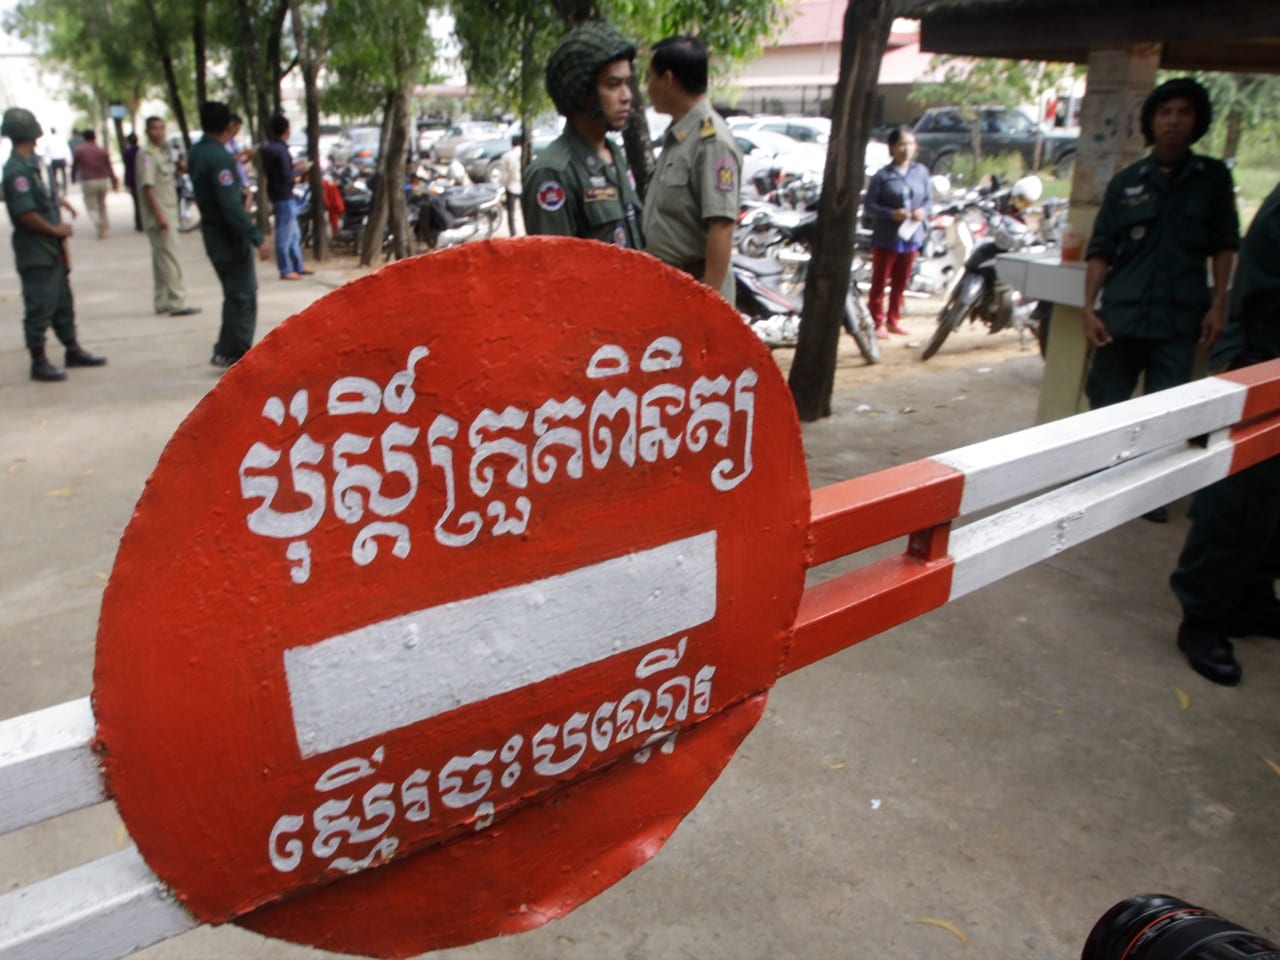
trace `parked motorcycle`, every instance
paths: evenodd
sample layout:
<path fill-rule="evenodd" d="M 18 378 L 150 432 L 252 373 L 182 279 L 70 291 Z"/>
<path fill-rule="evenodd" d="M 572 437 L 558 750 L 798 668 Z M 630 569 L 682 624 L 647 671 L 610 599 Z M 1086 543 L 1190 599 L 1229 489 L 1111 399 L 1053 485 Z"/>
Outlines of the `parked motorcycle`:
<path fill-rule="evenodd" d="M 201 220 L 200 212 L 195 200 L 193 185 L 190 175 L 184 171 L 178 175 L 177 185 L 179 216 L 179 232 L 184 233 L 190 232 L 199 227 Z"/>
<path fill-rule="evenodd" d="M 750 238 L 754 236 L 768 256 L 754 257 L 739 253 L 732 256 L 738 309 L 753 330 L 770 347 L 793 347 L 797 344 L 803 301 L 803 293 L 817 222 L 817 212 L 789 210 L 765 205 L 746 208 L 740 218 L 742 236 L 738 249 L 754 249 Z M 868 308 L 857 287 L 858 266 L 855 262 L 844 311 L 843 325 L 854 339 L 865 361 L 871 365 L 880 361 L 880 346 Z"/>
<path fill-rule="evenodd" d="M 415 235 L 432 250 L 441 249 L 474 240 L 491 238 L 497 232 L 502 216 L 502 192 L 500 187 L 487 182 L 468 186 L 459 186 L 449 179 L 438 179 L 432 181 L 414 204 L 417 208 Z"/>
<path fill-rule="evenodd" d="M 965 261 L 963 273 L 955 284 L 938 318 L 935 330 L 922 353 L 922 361 L 935 355 L 946 340 L 966 319 L 985 323 L 992 334 L 1007 328 L 1015 328 L 1024 339 L 1028 332 L 1035 334 L 1043 351 L 1046 326 L 1043 322 L 1053 307 L 1051 303 L 1024 299 L 1020 292 L 998 280 L 995 261 L 998 254 L 1046 247 L 1052 241 L 1066 206 L 1052 201 L 1046 204 L 1039 230 L 1032 230 L 1024 221 L 1015 195 L 1003 190 L 983 200 L 971 202 L 959 219 L 959 230 L 967 231 L 972 240 L 972 247 Z"/>

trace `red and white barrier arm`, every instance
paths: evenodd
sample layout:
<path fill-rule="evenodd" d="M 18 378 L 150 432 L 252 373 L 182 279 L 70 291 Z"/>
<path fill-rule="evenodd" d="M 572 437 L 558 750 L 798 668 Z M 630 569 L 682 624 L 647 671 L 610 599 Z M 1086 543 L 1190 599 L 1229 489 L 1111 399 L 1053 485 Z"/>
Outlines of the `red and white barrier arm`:
<path fill-rule="evenodd" d="M 953 600 L 1280 452 L 1280 364 L 1279 359 L 969 446 L 813 491 L 810 568 L 907 535 L 907 550 L 807 588 L 802 600 L 784 673 L 793 671 Z M 1012 504 L 957 528 L 955 521 L 1005 504 Z"/>
<path fill-rule="evenodd" d="M 807 564 L 812 568 L 906 536 L 906 550 L 808 588 L 803 595 L 783 673 L 789 673 L 1050 556 L 1122 522 L 1280 453 L 1280 360 L 995 439 L 813 491 Z M 168 889 L 131 848 L 0 896 L 0 959 L 58 952 L 49 945 L 72 945 L 71 953 L 121 956 L 194 927 L 199 922 L 175 903 Z M 88 698 L 0 722 L 0 834 L 103 801 L 104 793 L 92 747 L 94 720 Z M 981 515 L 960 527 L 955 520 Z"/>

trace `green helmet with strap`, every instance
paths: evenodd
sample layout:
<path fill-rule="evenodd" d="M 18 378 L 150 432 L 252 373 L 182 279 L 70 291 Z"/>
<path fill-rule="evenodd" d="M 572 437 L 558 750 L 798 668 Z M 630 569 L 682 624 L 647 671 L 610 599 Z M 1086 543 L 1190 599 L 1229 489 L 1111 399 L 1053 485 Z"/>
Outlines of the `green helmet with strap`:
<path fill-rule="evenodd" d="M 603 66 L 620 59 L 635 60 L 636 47 L 604 21 L 591 20 L 572 28 L 558 43 L 549 57 L 546 68 L 546 86 L 558 112 L 567 117 L 587 97 L 594 93 L 596 75 Z"/>

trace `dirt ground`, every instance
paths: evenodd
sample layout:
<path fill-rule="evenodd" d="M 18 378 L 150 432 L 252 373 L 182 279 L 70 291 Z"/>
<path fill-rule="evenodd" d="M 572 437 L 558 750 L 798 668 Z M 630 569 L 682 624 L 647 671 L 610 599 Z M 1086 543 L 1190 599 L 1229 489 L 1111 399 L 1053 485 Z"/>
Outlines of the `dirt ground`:
<path fill-rule="evenodd" d="M 1022 344 L 1016 332 L 1007 330 L 991 336 L 982 324 L 967 324 L 951 335 L 938 353 L 927 362 L 920 361 L 920 354 L 928 340 L 943 304 L 941 298 L 922 298 L 908 297 L 904 304 L 903 326 L 909 331 L 909 336 L 894 336 L 882 343 L 882 358 L 880 364 L 870 365 L 865 363 L 851 337 L 843 335 L 840 342 L 835 381 L 835 392 L 930 373 L 963 368 L 988 366 L 1020 356 L 1032 354 L 1038 349 L 1034 337 L 1028 335 Z M 773 353 L 784 375 L 788 373 L 794 353 L 792 349 L 777 349 Z"/>
<path fill-rule="evenodd" d="M 987 367 L 1019 356 L 1030 355 L 1039 350 L 1034 337 L 1029 334 L 1022 340 L 1016 331 L 1006 330 L 992 336 L 980 323 L 967 323 L 951 335 L 938 353 L 927 362 L 920 361 L 920 355 L 934 328 L 935 321 L 943 306 L 943 299 L 938 297 L 908 296 L 905 301 L 902 324 L 909 332 L 908 336 L 893 336 L 881 343 L 882 355 L 880 363 L 872 365 L 864 361 L 851 337 L 842 334 L 839 344 L 834 393 L 902 378 L 970 367 Z M 375 271 L 381 264 L 365 268 L 359 266 L 355 257 L 342 255 L 326 261 L 325 266 L 335 271 L 344 283 Z M 794 354 L 794 349 L 778 348 L 771 352 L 784 377 L 788 374 Z M 498 236 L 505 236 L 505 223 Z"/>

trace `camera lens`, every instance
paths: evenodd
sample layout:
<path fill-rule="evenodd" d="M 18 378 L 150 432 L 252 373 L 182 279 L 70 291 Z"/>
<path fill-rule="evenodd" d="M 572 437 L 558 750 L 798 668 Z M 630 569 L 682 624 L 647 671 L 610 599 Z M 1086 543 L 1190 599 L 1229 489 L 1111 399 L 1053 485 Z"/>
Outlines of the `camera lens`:
<path fill-rule="evenodd" d="M 1256 934 L 1212 912 L 1167 895 L 1148 894 L 1133 897 L 1115 905 L 1096 923 L 1087 940 L 1082 955 L 1082 960 L 1280 960 L 1280 948 Z"/>

